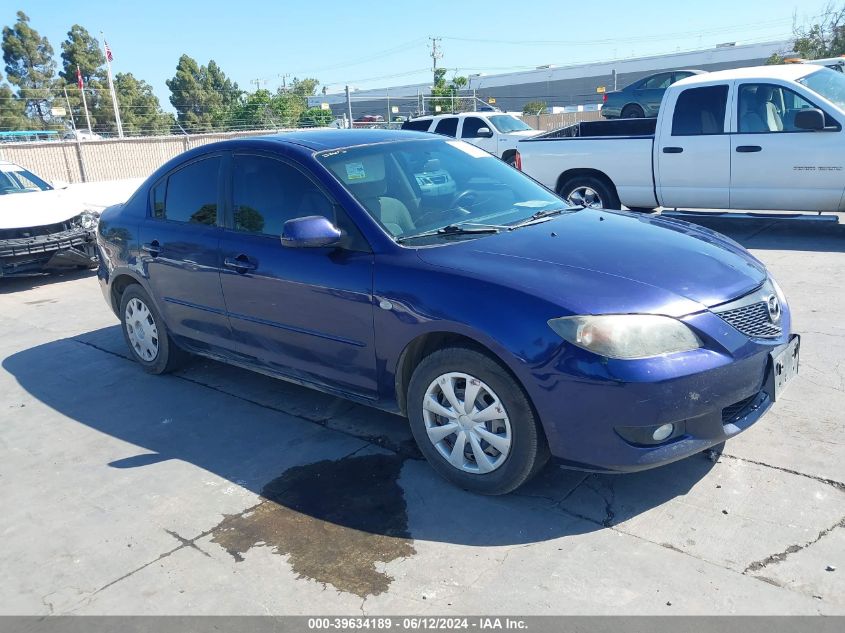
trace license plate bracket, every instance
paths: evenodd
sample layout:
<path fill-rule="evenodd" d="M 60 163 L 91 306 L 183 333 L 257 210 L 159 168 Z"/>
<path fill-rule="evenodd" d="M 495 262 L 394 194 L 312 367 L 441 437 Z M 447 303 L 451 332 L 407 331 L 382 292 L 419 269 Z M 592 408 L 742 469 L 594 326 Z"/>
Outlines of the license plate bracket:
<path fill-rule="evenodd" d="M 800 344 L 800 335 L 794 334 L 789 342 L 770 352 L 770 360 L 768 364 L 766 386 L 766 390 L 773 401 L 777 401 L 793 378 L 798 375 Z"/>

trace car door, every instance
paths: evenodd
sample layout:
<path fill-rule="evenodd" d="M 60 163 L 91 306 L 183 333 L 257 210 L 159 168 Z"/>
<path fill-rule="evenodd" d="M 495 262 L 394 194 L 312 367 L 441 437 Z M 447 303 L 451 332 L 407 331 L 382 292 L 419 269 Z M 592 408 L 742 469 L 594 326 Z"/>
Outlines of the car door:
<path fill-rule="evenodd" d="M 728 208 L 730 196 L 730 137 L 725 131 L 729 85 L 725 83 L 685 89 L 670 97 L 666 110 L 660 120 L 660 128 L 655 140 L 655 177 L 660 204 L 665 207 Z"/>
<path fill-rule="evenodd" d="M 634 92 L 636 97 L 636 101 L 642 106 L 646 117 L 656 117 L 659 110 L 661 102 L 666 90 L 673 81 L 673 74 L 670 72 L 657 74 L 649 78 L 640 85 Z"/>
<path fill-rule="evenodd" d="M 458 117 L 452 116 L 444 117 L 437 121 L 433 131 L 434 133 L 455 138 L 457 135 L 458 121 Z"/>
<path fill-rule="evenodd" d="M 465 117 L 462 121 L 459 137 L 460 138 L 490 153 L 498 156 L 498 149 L 497 144 L 496 131 L 490 123 L 479 117 Z M 486 128 L 493 136 L 480 136 L 478 132 L 481 128 Z"/>
<path fill-rule="evenodd" d="M 736 134 L 731 135 L 731 174 L 730 207 L 736 209 L 775 209 L 805 211 L 838 211 L 845 184 L 842 177 L 845 142 L 841 124 L 825 112 L 826 131 L 801 130 L 794 125 L 795 115 L 802 109 L 817 107 L 810 99 L 783 85 L 747 82 L 737 84 Z"/>
<path fill-rule="evenodd" d="M 233 156 L 231 168 L 231 213 L 221 241 L 223 264 L 221 284 L 236 351 L 278 372 L 300 380 L 327 385 L 349 393 L 375 398 L 377 384 L 374 347 L 372 288 L 373 257 L 368 245 L 341 208 L 332 201 L 318 184 L 297 165 L 269 155 L 238 153 Z M 339 247 L 291 248 L 283 246 L 280 239 L 285 221 L 309 215 L 326 216 L 344 231 L 345 237 Z"/>
<path fill-rule="evenodd" d="M 166 323 L 173 334 L 214 346 L 223 347 L 228 346 L 230 333 L 220 283 L 220 243 L 222 218 L 219 212 L 221 197 L 221 175 L 224 162 L 223 155 L 218 154 L 201 158 L 180 167 L 161 178 L 151 190 L 149 212 L 139 228 L 141 248 L 137 263 L 145 270 L 154 299 Z"/>

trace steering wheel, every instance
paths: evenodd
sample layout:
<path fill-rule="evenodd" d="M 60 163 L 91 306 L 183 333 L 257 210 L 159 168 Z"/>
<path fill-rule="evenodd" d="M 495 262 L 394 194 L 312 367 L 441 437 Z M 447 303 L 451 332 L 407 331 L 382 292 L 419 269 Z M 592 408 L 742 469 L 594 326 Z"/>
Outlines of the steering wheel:
<path fill-rule="evenodd" d="M 477 202 L 478 192 L 472 189 L 465 189 L 456 194 L 452 202 L 452 208 L 466 214 L 472 213 L 469 207 L 472 207 Z M 468 207 L 463 205 L 468 204 Z"/>

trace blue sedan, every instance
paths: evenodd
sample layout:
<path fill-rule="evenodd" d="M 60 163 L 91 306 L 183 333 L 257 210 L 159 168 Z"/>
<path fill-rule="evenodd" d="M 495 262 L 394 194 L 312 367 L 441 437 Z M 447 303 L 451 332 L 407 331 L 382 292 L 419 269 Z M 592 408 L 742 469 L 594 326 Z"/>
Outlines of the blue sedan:
<path fill-rule="evenodd" d="M 603 210 L 571 208 L 552 192 L 484 151 L 460 141 L 407 131 L 323 130 L 227 141 L 199 147 L 172 160 L 155 172 L 125 204 L 104 211 L 98 228 L 99 278 L 107 303 L 120 319 L 128 348 L 144 370 L 158 374 L 173 370 L 191 353 L 234 364 L 406 416 L 418 445 L 435 470 L 459 486 L 484 494 L 505 494 L 527 481 L 552 457 L 565 466 L 596 471 L 631 472 L 671 462 L 720 444 L 760 419 L 797 370 L 799 337 L 791 334 L 789 309 L 782 293 L 763 265 L 740 246 L 717 233 L 679 221 Z"/>

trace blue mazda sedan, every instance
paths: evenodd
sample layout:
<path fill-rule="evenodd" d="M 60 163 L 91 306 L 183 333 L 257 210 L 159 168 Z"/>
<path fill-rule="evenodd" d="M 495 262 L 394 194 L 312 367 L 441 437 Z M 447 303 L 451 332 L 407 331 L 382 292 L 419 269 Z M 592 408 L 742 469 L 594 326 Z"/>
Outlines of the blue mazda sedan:
<path fill-rule="evenodd" d="M 158 374 L 173 370 L 189 353 L 213 358 L 406 416 L 419 447 L 434 469 L 460 487 L 485 494 L 503 494 L 523 484 L 552 457 L 567 467 L 627 473 L 671 462 L 720 444 L 753 424 L 771 405 L 797 370 L 799 339 L 790 330 L 790 314 L 783 294 L 762 264 L 740 246 L 717 233 L 679 221 L 603 210 L 570 208 L 556 195 L 491 155 L 461 141 L 408 131 L 323 130 L 227 141 L 194 149 L 166 163 L 124 204 L 104 211 L 98 228 L 99 276 L 106 301 L 120 319 L 128 348 L 145 371 Z"/>

